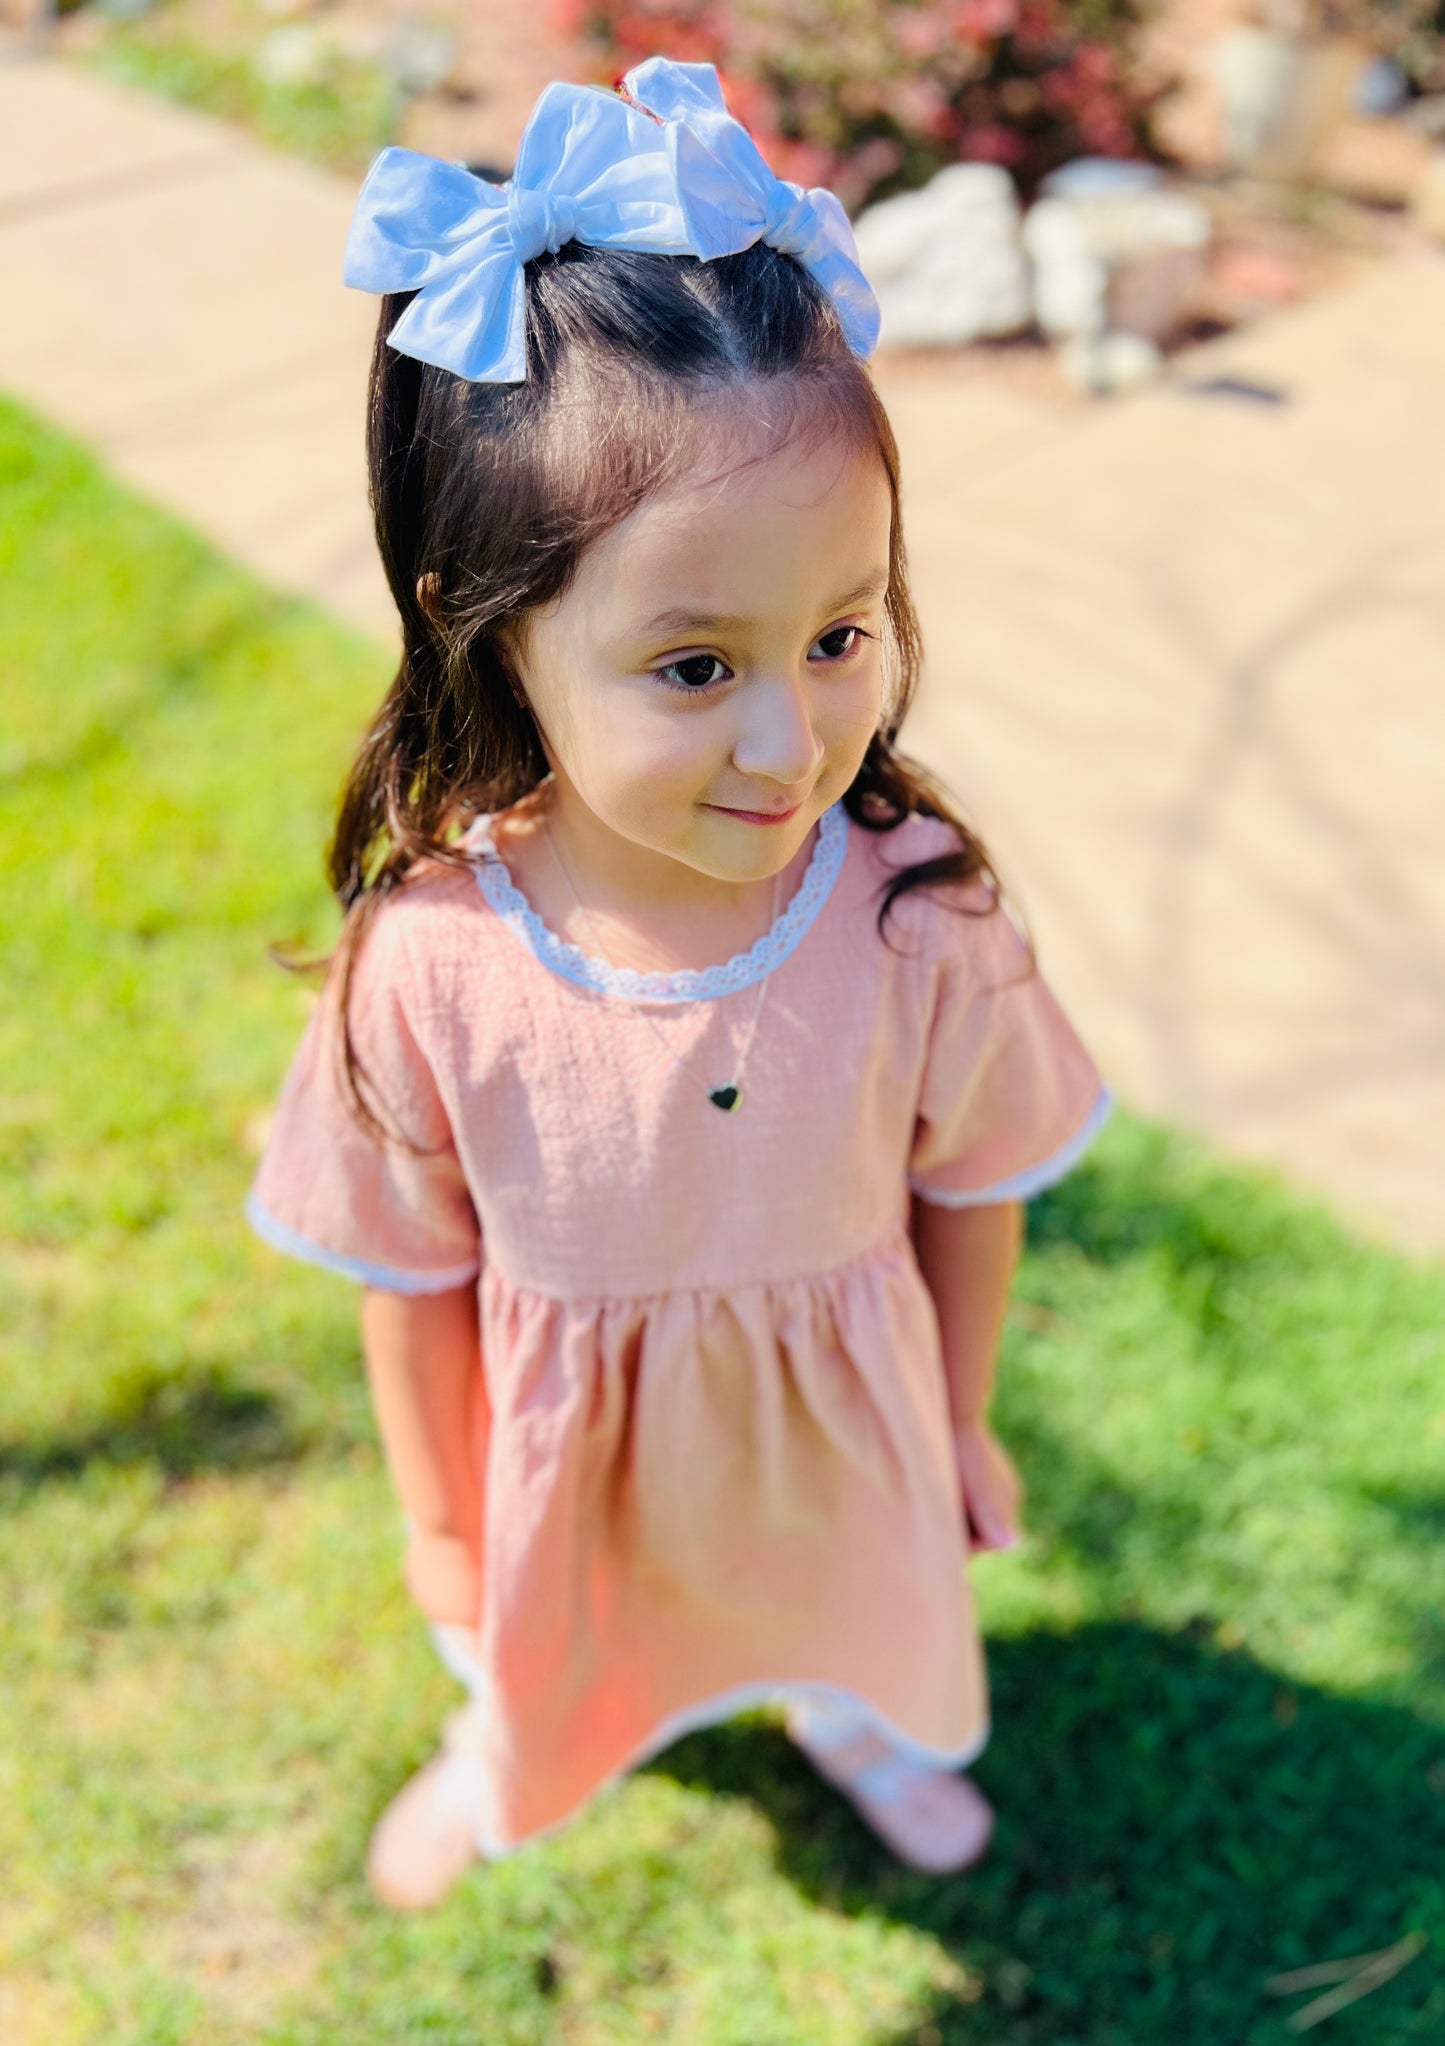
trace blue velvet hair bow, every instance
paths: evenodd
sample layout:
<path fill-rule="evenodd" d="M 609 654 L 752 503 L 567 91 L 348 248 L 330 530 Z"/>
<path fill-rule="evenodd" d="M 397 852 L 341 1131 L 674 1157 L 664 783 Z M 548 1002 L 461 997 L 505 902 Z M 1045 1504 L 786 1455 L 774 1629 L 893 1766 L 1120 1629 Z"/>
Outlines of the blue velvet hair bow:
<path fill-rule="evenodd" d="M 369 291 L 418 293 L 386 337 L 392 348 L 473 381 L 518 382 L 526 379 L 524 262 L 573 240 L 596 246 L 712 258 L 741 251 L 760 239 L 798 259 L 830 293 L 853 351 L 866 356 L 876 343 L 879 316 L 843 209 L 833 193 L 776 179 L 744 128 L 727 113 L 714 67 L 652 58 L 623 81 L 630 100 L 598 88 L 555 83 L 544 90 L 523 132 L 514 176 L 500 187 L 426 154 L 391 146 L 377 155 L 360 192 L 345 252 L 345 284 Z"/>

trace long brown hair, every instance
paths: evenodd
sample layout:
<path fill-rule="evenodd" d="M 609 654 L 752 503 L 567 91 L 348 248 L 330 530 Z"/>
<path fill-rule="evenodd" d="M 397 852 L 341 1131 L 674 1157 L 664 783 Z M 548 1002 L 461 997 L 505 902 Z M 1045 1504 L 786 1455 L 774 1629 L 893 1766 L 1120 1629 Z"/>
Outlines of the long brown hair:
<path fill-rule="evenodd" d="M 936 780 L 895 745 L 916 688 L 922 651 L 901 536 L 898 446 L 869 373 L 849 348 L 828 296 L 798 263 L 760 242 L 741 254 L 708 261 L 571 244 L 525 265 L 527 380 L 515 385 L 472 383 L 392 350 L 385 340 L 412 295 L 384 299 L 371 366 L 367 431 L 370 494 L 380 555 L 400 614 L 403 647 L 396 677 L 352 765 L 328 856 L 329 880 L 346 914 L 335 955 L 344 1020 L 358 948 L 380 903 L 420 861 L 467 865 L 455 838 L 464 819 L 510 807 L 543 780 L 549 764 L 506 651 L 527 613 L 565 593 L 586 548 L 692 461 L 710 400 L 721 398 L 771 427 L 774 446 L 797 434 L 832 434 L 877 451 L 887 475 L 893 508 L 890 577 L 885 603 L 890 680 L 886 712 L 843 803 L 862 828 L 887 833 L 915 813 L 948 821 L 957 833 L 956 849 L 895 871 L 882 893 L 877 919 L 881 936 L 894 901 L 913 889 L 986 877 L 996 902 L 1002 888 L 986 848 Z M 361 1096 L 349 1029 L 342 1031 L 349 1094 L 366 1123 L 381 1127 Z"/>

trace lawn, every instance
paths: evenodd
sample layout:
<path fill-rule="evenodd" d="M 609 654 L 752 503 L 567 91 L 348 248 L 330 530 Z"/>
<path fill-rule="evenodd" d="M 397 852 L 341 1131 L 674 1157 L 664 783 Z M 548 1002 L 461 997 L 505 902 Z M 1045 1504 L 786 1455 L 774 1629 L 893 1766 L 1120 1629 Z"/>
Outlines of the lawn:
<path fill-rule="evenodd" d="M 268 961 L 270 941 L 327 942 L 334 927 L 318 861 L 342 765 L 387 676 L 378 649 L 247 579 L 18 410 L 0 404 L 0 803 L 4 803 L 0 1113 L 0 1641 L 0 2034 L 10 2046 L 232 2046 L 542 2046 L 1252 2046 L 1294 2037 L 1288 2014 L 1321 1992 L 1271 1993 L 1273 1974 L 1417 1939 L 1406 1966 L 1323 2024 L 1319 2036 L 1377 2046 L 1445 2037 L 1445 1272 L 1365 1243 L 1283 1184 L 1121 1111 L 1082 1167 L 1029 1209 L 1029 1246 L 1006 1336 L 995 1415 L 1028 1483 L 1025 1547 L 977 1564 L 996 1730 L 974 1774 L 1001 1811 L 994 1851 L 975 1872 L 939 1882 L 895 1866 L 760 1712 L 684 1740 L 599 1799 L 573 1828 L 471 1876 L 435 1916 L 399 1922 L 370 1904 L 359 1870 L 368 1828 L 456 1698 L 400 1588 L 398 1528 L 359 1374 L 352 1289 L 257 1244 L 239 1216 L 260 1134 L 310 996 Z"/>

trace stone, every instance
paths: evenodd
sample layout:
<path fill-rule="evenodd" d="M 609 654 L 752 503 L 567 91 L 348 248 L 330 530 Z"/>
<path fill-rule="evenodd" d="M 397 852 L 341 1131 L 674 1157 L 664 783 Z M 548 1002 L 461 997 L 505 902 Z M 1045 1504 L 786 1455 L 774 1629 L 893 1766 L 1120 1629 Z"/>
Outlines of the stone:
<path fill-rule="evenodd" d="M 312 24 L 296 21 L 271 30 L 257 45 L 252 57 L 252 65 L 259 79 L 272 86 L 298 88 L 318 83 L 328 74 L 332 59 L 331 47 L 327 38 Z"/>
<path fill-rule="evenodd" d="M 1107 301 L 1108 327 L 1113 331 L 1162 344 L 1189 318 L 1197 303 L 1207 274 L 1207 243 L 1160 249 L 1120 263 L 1111 273 Z"/>
<path fill-rule="evenodd" d="M 1212 49 L 1210 68 L 1219 96 L 1224 160 L 1228 168 L 1261 177 L 1291 180 L 1311 178 L 1338 125 L 1353 112 L 1357 87 L 1370 55 L 1363 45 L 1346 36 L 1306 36 L 1264 26 L 1241 24 L 1220 37 Z"/>
<path fill-rule="evenodd" d="M 1028 325 L 1031 311 L 1028 273 L 1020 241 L 1018 200 L 1011 177 L 1000 166 L 982 164 L 956 164 L 941 170 L 922 190 L 885 200 L 866 210 L 854 224 L 861 264 L 879 301 L 881 345 L 898 347 L 951 345 L 1016 333 Z"/>
<path fill-rule="evenodd" d="M 436 92 L 449 83 L 456 69 L 459 44 L 457 33 L 447 26 L 401 15 L 392 23 L 385 45 L 385 59 L 395 83 L 404 93 L 420 95 Z"/>
<path fill-rule="evenodd" d="M 1034 311 L 1041 328 L 1053 338 L 1117 329 L 1160 342 L 1179 324 L 1203 284 L 1213 228 L 1206 208 L 1176 192 L 1150 189 L 1091 199 L 1050 196 L 1039 199 L 1025 218 L 1022 239 L 1033 266 Z"/>
<path fill-rule="evenodd" d="M 1088 201 L 1111 200 L 1133 197 L 1163 188 L 1166 176 L 1159 166 L 1137 159 L 1086 156 L 1073 159 L 1041 179 L 1038 191 L 1040 197 Z"/>
<path fill-rule="evenodd" d="M 1161 373 L 1164 358 L 1156 344 L 1141 335 L 1125 332 L 1075 335 L 1060 348 L 1058 360 L 1064 376 L 1078 389 L 1099 396 L 1118 395 L 1153 382 Z"/>

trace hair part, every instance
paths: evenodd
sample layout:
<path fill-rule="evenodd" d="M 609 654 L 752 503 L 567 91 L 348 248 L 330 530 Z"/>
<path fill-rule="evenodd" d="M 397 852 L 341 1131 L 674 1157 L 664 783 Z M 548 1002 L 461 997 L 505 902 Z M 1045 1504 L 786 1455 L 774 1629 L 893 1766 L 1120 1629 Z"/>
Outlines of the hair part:
<path fill-rule="evenodd" d="M 565 594 L 587 549 L 657 490 L 689 469 L 705 435 L 715 440 L 721 409 L 744 406 L 753 459 L 804 436 L 876 451 L 887 476 L 893 512 L 885 612 L 888 689 L 883 716 L 843 804 L 860 827 L 883 834 L 917 814 L 950 822 L 958 847 L 890 875 L 877 912 L 882 937 L 894 902 L 912 890 L 985 878 L 994 898 L 985 915 L 996 909 L 1003 890 L 989 852 L 936 779 L 897 749 L 897 736 L 917 688 L 922 642 L 906 575 L 897 443 L 870 374 L 848 345 L 829 296 L 797 262 L 763 244 L 712 261 L 571 244 L 525 265 L 527 380 L 517 384 L 474 383 L 390 349 L 386 338 L 414 294 L 384 297 L 371 364 L 366 443 L 378 551 L 401 619 L 402 653 L 396 676 L 350 770 L 328 854 L 328 878 L 346 916 L 331 967 L 340 967 L 343 1026 L 358 949 L 380 902 L 423 860 L 460 867 L 471 862 L 454 840 L 471 816 L 505 810 L 535 788 L 550 768 L 517 674 L 514 650 L 532 612 Z M 345 1086 L 363 1122 L 387 1135 L 361 1094 L 354 1044 L 342 1028 Z"/>

